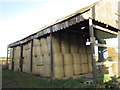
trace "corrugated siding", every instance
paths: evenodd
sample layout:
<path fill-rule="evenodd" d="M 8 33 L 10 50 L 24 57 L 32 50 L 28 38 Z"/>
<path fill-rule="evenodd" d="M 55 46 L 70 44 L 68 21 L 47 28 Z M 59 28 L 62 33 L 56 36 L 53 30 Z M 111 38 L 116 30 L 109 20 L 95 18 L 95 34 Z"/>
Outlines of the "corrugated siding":
<path fill-rule="evenodd" d="M 118 28 L 118 15 L 115 14 L 118 13 L 118 4 L 120 0 L 102 0 L 102 1 L 97 4 L 96 3 L 95 10 L 95 20 L 97 20 L 104 23 L 109 25 L 115 28 Z"/>
<path fill-rule="evenodd" d="M 66 21 L 59 23 L 56 24 L 44 29 L 41 31 L 40 31 L 37 33 L 33 35 L 29 36 L 28 37 L 24 39 L 13 43 L 9 45 L 10 47 L 18 45 L 23 44 L 31 40 L 32 39 L 40 37 L 47 34 L 51 32 L 54 32 L 68 28 L 70 26 L 75 25 L 75 24 L 80 22 L 85 20 L 84 19 L 81 15 L 79 15 L 77 16 L 72 18 Z"/>

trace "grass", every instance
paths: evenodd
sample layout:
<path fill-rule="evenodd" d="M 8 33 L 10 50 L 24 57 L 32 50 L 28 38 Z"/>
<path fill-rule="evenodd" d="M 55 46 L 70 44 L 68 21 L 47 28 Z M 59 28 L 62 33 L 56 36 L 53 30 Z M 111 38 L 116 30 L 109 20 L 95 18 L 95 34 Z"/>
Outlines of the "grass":
<path fill-rule="evenodd" d="M 88 87 L 93 88 L 96 86 L 94 85 L 89 85 L 81 83 L 82 82 L 87 81 L 88 79 L 84 77 L 78 78 L 79 79 L 74 79 L 70 77 L 70 78 L 64 80 L 56 79 L 45 79 L 35 76 L 22 73 L 18 72 L 14 72 L 6 70 L 3 70 L 2 74 L 4 79 L 5 78 L 6 78 L 13 81 L 14 82 L 16 82 L 19 87 L 22 88 L 90 88 Z"/>
<path fill-rule="evenodd" d="M 19 72 L 14 72 L 6 70 L 3 70 L 2 72 L 3 78 L 5 78 L 11 80 L 16 83 L 17 83 L 17 85 L 21 88 L 100 88 L 104 87 L 104 83 L 102 82 L 103 80 L 102 76 L 99 76 L 98 79 L 99 83 L 95 84 L 91 83 L 93 84 L 86 84 L 82 82 L 84 82 L 89 80 L 89 79 L 85 77 L 81 77 L 76 79 L 74 79 L 71 77 L 67 79 L 61 80 L 63 79 L 45 79 L 35 76 L 27 74 L 26 74 Z"/>
<path fill-rule="evenodd" d="M 0 61 L 7 60 L 6 58 L 0 58 Z M 10 60 L 9 58 L 8 60 Z"/>

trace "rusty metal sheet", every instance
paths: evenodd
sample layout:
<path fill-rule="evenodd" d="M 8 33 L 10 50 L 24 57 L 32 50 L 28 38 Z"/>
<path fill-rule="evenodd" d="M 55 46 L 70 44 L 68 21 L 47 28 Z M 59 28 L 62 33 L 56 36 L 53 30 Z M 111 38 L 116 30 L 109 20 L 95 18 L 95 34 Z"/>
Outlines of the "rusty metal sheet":
<path fill-rule="evenodd" d="M 18 41 L 8 45 L 9 47 L 13 47 L 18 45 L 23 44 L 35 38 L 41 37 L 42 36 L 46 34 L 49 34 L 50 32 L 50 27 L 52 27 L 52 32 L 56 32 L 60 30 L 62 30 L 69 27 L 70 26 L 75 25 L 73 24 L 79 23 L 79 22 L 84 20 L 81 15 L 82 14 L 90 10 L 90 8 L 94 5 L 89 5 L 91 6 L 88 6 L 77 11 L 63 18 L 62 18 L 55 22 L 51 24 L 44 27 L 45 28 L 40 29 L 40 31 L 29 36 L 19 41 L 21 42 L 18 42 Z"/>
<path fill-rule="evenodd" d="M 75 24 L 80 22 L 84 20 L 84 18 L 80 15 L 79 15 L 75 17 L 63 22 L 56 24 L 52 26 L 51 25 L 52 29 L 52 32 L 56 32 L 60 30 L 63 30 L 69 27 L 70 26 L 75 25 Z M 31 36 L 27 37 L 27 38 L 13 43 L 8 46 L 11 47 L 23 44 L 30 41 L 31 40 L 35 38 L 37 38 L 50 33 L 50 27 L 47 28 L 43 30 L 41 31 L 40 31 L 37 33 Z"/>
<path fill-rule="evenodd" d="M 111 0 L 113 1 L 108 0 L 104 0 L 100 2 L 89 6 L 77 11 L 77 12 L 74 13 L 65 17 L 60 19 L 54 23 L 49 25 L 44 28 L 40 29 L 41 31 L 38 32 L 33 34 L 33 35 L 27 37 L 21 40 L 8 45 L 10 47 L 16 46 L 22 44 L 23 44 L 35 38 L 37 38 L 50 33 L 51 31 L 51 26 L 52 28 L 52 32 L 56 32 L 60 30 L 63 30 L 73 25 L 75 25 L 75 24 L 85 20 L 85 19 L 89 19 L 86 17 L 89 17 L 91 14 L 91 10 L 90 10 L 95 4 L 94 12 L 95 10 L 94 14 L 94 18 L 92 19 L 96 19 L 95 20 L 103 23 L 103 24 L 105 23 L 112 26 L 112 27 L 117 28 L 118 28 L 118 23 L 115 21 L 118 21 L 118 16 L 114 13 L 118 13 L 119 7 L 120 1 L 118 0 Z"/>

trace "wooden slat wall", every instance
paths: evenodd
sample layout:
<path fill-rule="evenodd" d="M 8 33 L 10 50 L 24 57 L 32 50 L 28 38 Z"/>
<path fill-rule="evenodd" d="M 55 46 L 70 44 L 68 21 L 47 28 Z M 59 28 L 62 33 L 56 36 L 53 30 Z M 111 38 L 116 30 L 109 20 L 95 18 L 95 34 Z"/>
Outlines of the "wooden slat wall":
<path fill-rule="evenodd" d="M 87 19 L 91 16 L 92 17 L 97 21 L 107 24 L 115 28 L 118 28 L 118 26 L 120 30 L 119 22 L 120 24 L 120 20 L 118 20 L 118 15 L 116 15 L 120 13 L 120 11 L 118 13 L 118 9 L 119 11 L 120 9 L 119 7 L 120 7 L 120 5 L 118 7 L 118 3 L 119 5 L 120 3 L 120 0 L 103 0 L 98 3 L 96 3 L 94 8 L 92 8 L 96 11 L 92 12 L 92 10 L 89 11 L 81 15 L 86 19 Z"/>
<path fill-rule="evenodd" d="M 104 0 L 100 2 L 95 6 L 95 19 L 99 21 L 103 22 L 112 26 L 116 28 L 118 28 L 118 15 L 114 14 L 119 12 L 117 11 L 118 9 L 118 4 L 119 0 Z"/>

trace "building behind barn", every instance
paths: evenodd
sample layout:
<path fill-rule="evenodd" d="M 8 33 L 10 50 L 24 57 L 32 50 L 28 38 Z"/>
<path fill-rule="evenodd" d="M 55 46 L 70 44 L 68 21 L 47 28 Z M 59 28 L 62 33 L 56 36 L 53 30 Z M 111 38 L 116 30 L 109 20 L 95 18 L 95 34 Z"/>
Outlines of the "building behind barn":
<path fill-rule="evenodd" d="M 111 76 L 117 75 L 118 77 L 120 74 L 119 67 L 119 41 L 119 36 L 120 36 L 119 29 L 120 29 L 119 24 L 119 9 L 120 11 L 119 4 L 119 0 L 103 0 L 87 7 L 81 9 L 72 14 L 58 20 L 52 24 L 49 25 L 39 30 L 39 31 L 20 40 L 15 42 L 8 45 L 8 50 L 10 50 L 10 54 L 7 56 L 10 58 L 10 62 L 7 67 L 11 70 L 16 71 L 28 73 L 37 75 L 41 75 L 45 77 L 62 78 L 66 77 L 70 77 L 78 75 L 92 74 L 94 69 L 93 65 L 94 66 L 93 58 L 95 58 L 95 65 L 100 68 L 100 72 L 107 73 Z M 118 41 L 117 41 L 113 43 L 118 43 L 117 45 L 118 46 L 113 46 L 108 43 L 108 42 L 112 42 L 114 39 Z M 90 44 L 86 44 L 86 43 L 90 43 L 88 42 L 94 43 L 95 51 L 93 52 Z M 91 31 L 93 28 L 93 36 L 91 36 Z"/>

